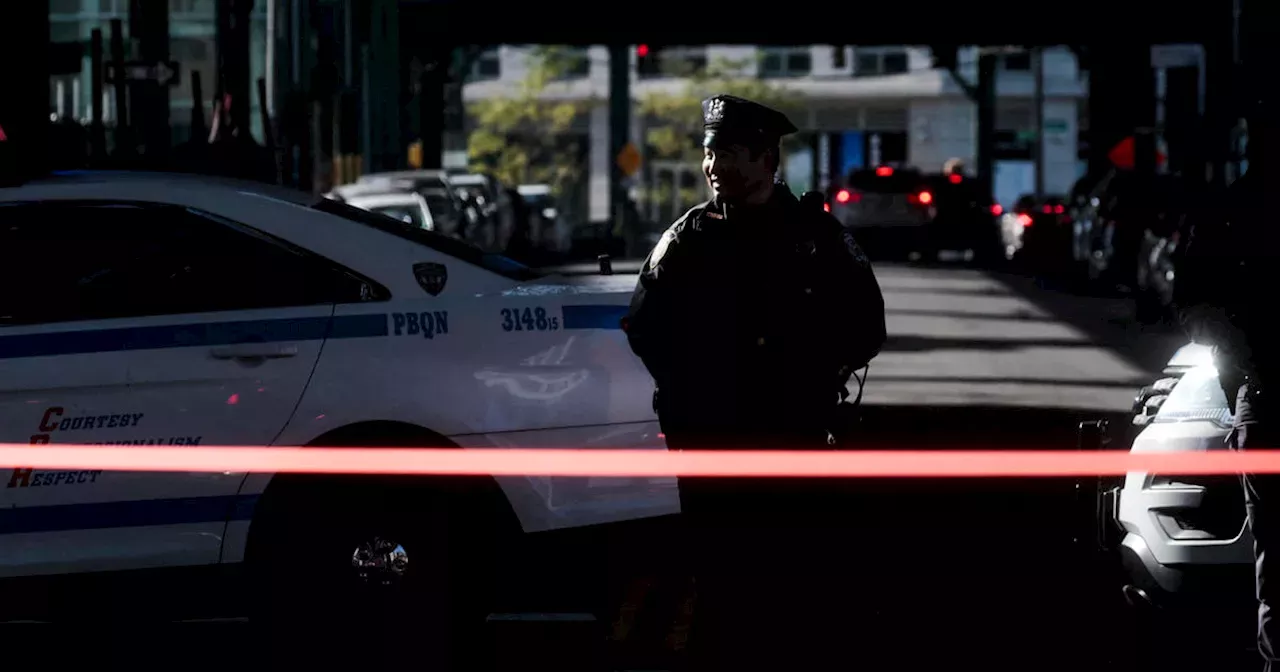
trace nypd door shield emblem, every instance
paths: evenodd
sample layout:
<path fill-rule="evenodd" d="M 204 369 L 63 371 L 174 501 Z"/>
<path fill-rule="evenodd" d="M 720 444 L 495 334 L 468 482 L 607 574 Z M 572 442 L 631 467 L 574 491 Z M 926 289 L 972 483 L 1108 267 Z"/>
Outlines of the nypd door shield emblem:
<path fill-rule="evenodd" d="M 424 291 L 433 296 L 437 296 L 444 290 L 447 280 L 447 269 L 443 264 L 428 262 L 413 265 L 413 270 L 415 278 Z"/>

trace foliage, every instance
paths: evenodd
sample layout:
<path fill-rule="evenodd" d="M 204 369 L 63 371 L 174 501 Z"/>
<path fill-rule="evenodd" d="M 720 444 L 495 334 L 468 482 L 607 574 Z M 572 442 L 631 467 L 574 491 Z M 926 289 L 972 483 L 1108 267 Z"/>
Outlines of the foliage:
<path fill-rule="evenodd" d="M 726 94 L 747 98 L 792 115 L 802 109 L 795 95 L 776 84 L 745 74 L 746 62 L 718 58 L 703 68 L 670 73 L 686 78 L 687 83 L 677 91 L 663 90 L 654 91 L 642 96 L 638 102 L 638 113 L 644 121 L 645 137 L 649 159 L 699 165 L 703 151 L 699 143 L 703 131 L 701 101 L 713 95 Z M 643 197 L 663 203 L 671 202 L 671 185 L 656 184 Z M 696 187 L 682 187 L 680 201 L 691 206 L 702 199 L 702 188 Z"/>
<path fill-rule="evenodd" d="M 473 171 L 490 174 L 508 185 L 535 183 L 549 184 L 556 193 L 578 181 L 584 168 L 580 148 L 566 137 L 576 121 L 600 101 L 594 99 L 560 100 L 555 95 L 557 89 L 566 87 L 565 76 L 584 65 L 582 52 L 566 47 L 542 46 L 534 49 L 528 59 L 528 73 L 509 95 L 492 97 L 469 104 L 468 111 L 475 125 L 468 139 L 468 154 Z"/>

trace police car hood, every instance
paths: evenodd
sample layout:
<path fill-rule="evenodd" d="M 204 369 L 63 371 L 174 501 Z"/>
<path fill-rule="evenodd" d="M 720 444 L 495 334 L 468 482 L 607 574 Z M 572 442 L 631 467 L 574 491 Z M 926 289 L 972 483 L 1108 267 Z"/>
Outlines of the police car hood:
<path fill-rule="evenodd" d="M 552 274 L 491 293 L 485 296 L 499 295 L 508 298 L 561 297 L 566 301 L 574 303 L 584 302 L 628 305 L 639 276 L 635 274 L 593 275 L 574 275 Z"/>

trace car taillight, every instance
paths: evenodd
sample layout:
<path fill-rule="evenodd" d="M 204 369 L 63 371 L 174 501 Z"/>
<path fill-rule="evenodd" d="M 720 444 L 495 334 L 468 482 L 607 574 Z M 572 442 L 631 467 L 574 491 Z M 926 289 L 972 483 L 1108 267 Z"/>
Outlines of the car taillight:
<path fill-rule="evenodd" d="M 839 203 L 846 203 L 850 201 L 852 196 L 850 191 L 844 189 L 840 189 L 836 194 L 836 201 Z"/>
<path fill-rule="evenodd" d="M 922 191 L 918 193 L 908 194 L 907 198 L 909 203 L 914 204 L 929 205 L 933 199 L 933 195 L 927 191 Z"/>
<path fill-rule="evenodd" d="M 1025 228 L 1031 226 L 1033 221 L 1031 217 L 1025 213 L 1023 214 L 1019 214 L 1017 220 L 1020 225 Z"/>
<path fill-rule="evenodd" d="M 992 216 L 999 216 L 1003 214 L 1003 207 L 999 204 L 993 204 L 990 209 Z"/>
<path fill-rule="evenodd" d="M 961 175 L 957 174 L 952 174 L 948 176 L 950 184 L 960 184 L 963 179 Z"/>
<path fill-rule="evenodd" d="M 831 207 L 829 203 L 824 202 L 823 206 L 825 212 L 830 213 L 831 211 Z"/>
<path fill-rule="evenodd" d="M 889 166 L 880 166 L 875 169 L 875 175 L 882 177 L 892 176 L 894 172 L 893 168 Z"/>
<path fill-rule="evenodd" d="M 1055 214 L 1063 214 L 1065 211 L 1065 207 L 1062 205 L 1055 205 L 1053 210 Z"/>

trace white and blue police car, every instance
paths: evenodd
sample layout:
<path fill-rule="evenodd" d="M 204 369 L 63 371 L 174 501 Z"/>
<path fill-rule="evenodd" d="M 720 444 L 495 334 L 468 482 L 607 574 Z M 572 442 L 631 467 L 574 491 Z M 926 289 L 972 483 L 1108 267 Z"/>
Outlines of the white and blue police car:
<path fill-rule="evenodd" d="M 0 435 L 8 443 L 172 446 L 269 445 L 291 446 L 664 448 L 651 404 L 651 378 L 629 349 L 620 328 L 635 276 L 544 277 L 517 263 L 414 225 L 326 199 L 265 185 L 198 176 L 85 171 L 60 173 L 0 191 Z M 334 595 L 361 597 L 366 588 L 399 605 L 398 617 L 448 608 L 450 618 L 481 606 L 498 584 L 496 564 L 520 564 L 508 543 L 538 533 L 678 513 L 674 478 L 522 478 L 446 479 L 280 475 L 268 473 L 137 473 L 17 468 L 0 473 L 0 579 L 51 578 L 174 568 L 230 567 L 251 586 L 252 614 L 293 618 L 334 614 Z"/>

